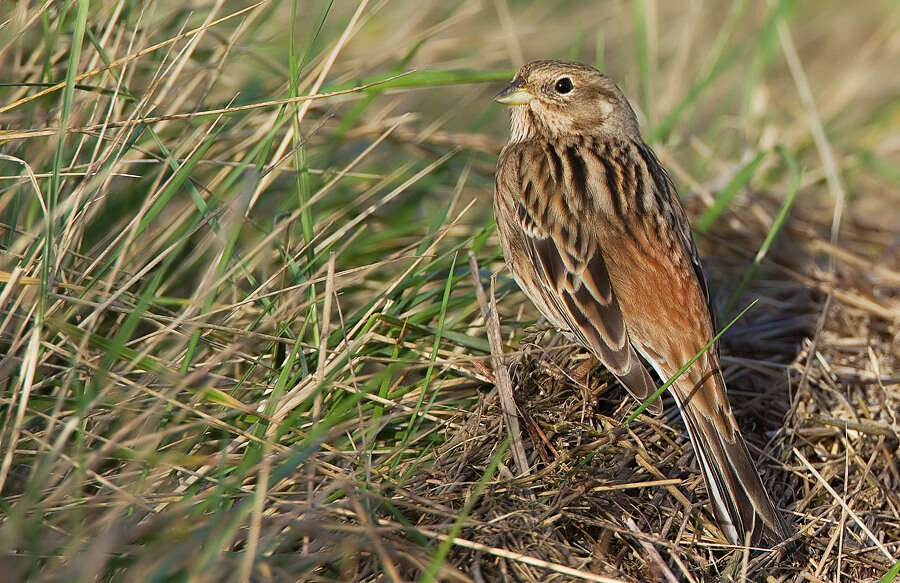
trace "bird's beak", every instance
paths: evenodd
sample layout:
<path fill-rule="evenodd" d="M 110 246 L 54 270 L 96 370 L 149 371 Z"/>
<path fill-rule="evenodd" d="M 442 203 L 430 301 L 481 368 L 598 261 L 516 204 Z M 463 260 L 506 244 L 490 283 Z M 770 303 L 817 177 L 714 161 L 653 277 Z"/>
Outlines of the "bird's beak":
<path fill-rule="evenodd" d="M 519 105 L 527 105 L 535 96 L 522 86 L 521 80 L 516 79 L 512 82 L 496 95 L 494 99 L 499 103 L 510 106 Z"/>

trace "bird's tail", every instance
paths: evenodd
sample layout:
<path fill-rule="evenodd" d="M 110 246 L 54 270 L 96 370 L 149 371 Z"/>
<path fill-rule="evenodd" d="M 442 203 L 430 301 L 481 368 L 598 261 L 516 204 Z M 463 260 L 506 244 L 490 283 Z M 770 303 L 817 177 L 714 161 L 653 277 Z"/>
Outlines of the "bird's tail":
<path fill-rule="evenodd" d="M 728 540 L 733 544 L 745 544 L 747 533 L 752 547 L 764 543 L 777 544 L 788 537 L 788 529 L 772 503 L 762 483 L 728 402 L 722 403 L 708 397 L 718 394 L 726 394 L 721 372 L 717 371 L 693 382 L 687 378 L 677 381 L 674 393 L 707 486 L 716 518 Z"/>

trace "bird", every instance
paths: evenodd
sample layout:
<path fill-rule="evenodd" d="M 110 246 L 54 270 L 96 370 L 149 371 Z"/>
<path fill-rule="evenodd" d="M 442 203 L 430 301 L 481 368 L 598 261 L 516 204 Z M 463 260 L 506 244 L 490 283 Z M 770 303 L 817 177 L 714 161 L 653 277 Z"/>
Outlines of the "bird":
<path fill-rule="evenodd" d="M 641 358 L 663 379 L 669 379 L 716 336 L 706 281 L 687 217 L 671 177 L 641 135 L 635 112 L 616 83 L 594 67 L 576 62 L 541 60 L 524 64 L 494 100 L 510 107 L 510 138 L 500 152 L 495 175 L 494 208 L 498 237 L 507 263 L 517 283 L 546 319 L 603 363 L 637 401 L 645 401 L 658 387 Z M 726 539 L 733 545 L 778 544 L 789 537 L 787 526 L 773 504 L 756 469 L 728 399 L 716 344 L 711 346 L 669 388 L 682 417 L 708 491 L 714 515 Z M 648 409 L 657 414 L 663 409 L 658 399 Z"/>

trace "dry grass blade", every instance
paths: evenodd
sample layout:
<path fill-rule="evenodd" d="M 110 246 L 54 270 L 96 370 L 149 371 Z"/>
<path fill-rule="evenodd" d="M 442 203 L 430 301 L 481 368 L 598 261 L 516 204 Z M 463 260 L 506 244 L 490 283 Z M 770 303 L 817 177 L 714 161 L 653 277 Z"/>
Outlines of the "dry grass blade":
<path fill-rule="evenodd" d="M 665 581 L 672 583 L 678 583 L 678 580 L 669 568 L 660 554 L 652 544 L 641 537 L 639 543 L 643 549 L 651 559 L 656 568 L 658 573 L 661 573 Z M 631 517 L 625 518 L 625 523 L 631 531 L 639 535 L 643 535 L 637 525 Z"/>
<path fill-rule="evenodd" d="M 525 564 L 538 567 L 562 574 L 575 580 L 591 581 L 597 583 L 628 583 L 620 579 L 606 577 L 563 565 L 542 560 L 538 558 L 510 551 L 500 548 L 492 547 L 458 537 L 453 540 L 455 545 L 489 554 Z M 422 533 L 444 541 L 446 536 L 420 528 Z"/>
<path fill-rule="evenodd" d="M 833 149 L 827 136 L 811 89 L 793 40 L 788 23 L 780 19 L 777 24 L 778 33 L 785 59 L 792 76 L 802 104 L 804 105 L 815 144 L 821 158 L 829 186 L 834 198 L 834 208 L 830 236 L 830 244 L 837 244 L 840 227 L 846 202 L 846 192 Z"/>
<path fill-rule="evenodd" d="M 828 483 L 822 476 L 796 448 L 793 453 L 815 477 L 841 507 L 854 521 L 869 538 L 883 555 L 890 561 L 894 561 L 895 557 L 889 552 L 882 542 L 872 532 L 855 512 L 848 506 L 846 502 Z"/>
<path fill-rule="evenodd" d="M 493 280 L 491 287 L 491 300 L 488 299 L 480 280 L 480 271 L 474 254 L 470 252 L 468 256 L 477 296 L 485 323 L 491 350 L 491 356 L 492 368 L 497 389 L 500 398 L 505 427 L 511 441 L 512 451 L 519 475 L 524 476 L 530 474 L 530 466 L 522 442 L 519 419 L 509 374 L 503 354 L 503 344 L 500 335 L 500 326 L 496 308 Z"/>

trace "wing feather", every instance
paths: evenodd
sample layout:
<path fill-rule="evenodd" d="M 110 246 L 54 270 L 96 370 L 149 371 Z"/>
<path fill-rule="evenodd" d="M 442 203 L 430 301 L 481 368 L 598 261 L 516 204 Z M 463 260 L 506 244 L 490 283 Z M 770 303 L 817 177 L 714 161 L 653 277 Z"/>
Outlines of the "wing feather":
<path fill-rule="evenodd" d="M 580 221 L 590 221 L 600 218 L 584 210 L 597 206 L 590 202 L 593 195 L 588 189 L 604 182 L 591 178 L 589 165 L 578 155 L 578 149 L 568 145 L 559 153 L 551 147 L 534 146 L 530 152 L 520 152 L 519 184 L 517 189 L 520 194 L 516 215 L 523 242 L 538 275 L 538 282 L 542 301 L 535 304 L 551 307 L 559 313 L 546 315 L 552 320 L 564 322 L 580 342 L 590 349 L 639 401 L 646 399 L 656 388 L 656 384 L 647 372 L 632 346 L 622 312 L 609 276 L 601 247 L 596 239 L 586 239 L 594 229 L 588 228 L 572 228 Z M 658 400 L 650 408 L 655 414 L 663 410 Z"/>

